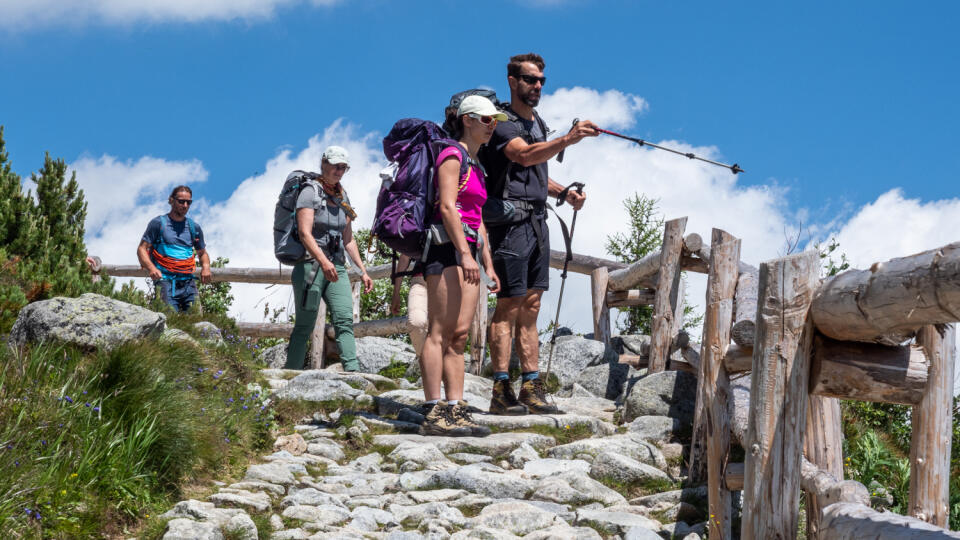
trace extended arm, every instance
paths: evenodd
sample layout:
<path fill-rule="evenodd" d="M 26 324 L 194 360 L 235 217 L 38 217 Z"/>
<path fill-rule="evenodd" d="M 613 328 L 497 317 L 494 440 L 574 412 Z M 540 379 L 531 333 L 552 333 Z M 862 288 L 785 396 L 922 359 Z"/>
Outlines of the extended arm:
<path fill-rule="evenodd" d="M 587 119 L 578 123 L 566 134 L 553 140 L 529 144 L 520 137 L 513 138 L 504 148 L 504 153 L 506 157 L 524 167 L 544 163 L 567 147 L 577 143 L 585 137 L 599 135 L 596 125 Z"/>
<path fill-rule="evenodd" d="M 156 281 L 160 280 L 162 276 L 160 271 L 154 264 L 149 255 L 149 250 L 152 245 L 142 239 L 137 249 L 137 256 L 140 263 L 141 267 L 148 270 L 150 278 Z"/>
<path fill-rule="evenodd" d="M 201 273 L 200 277 L 202 283 L 210 283 L 212 279 L 211 267 L 209 254 L 205 248 L 197 250 L 201 264 Z"/>

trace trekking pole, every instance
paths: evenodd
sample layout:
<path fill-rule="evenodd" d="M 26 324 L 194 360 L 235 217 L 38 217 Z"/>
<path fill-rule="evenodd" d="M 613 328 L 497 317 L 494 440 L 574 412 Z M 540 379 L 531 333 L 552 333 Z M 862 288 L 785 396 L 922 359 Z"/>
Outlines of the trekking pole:
<path fill-rule="evenodd" d="M 567 274 L 569 261 L 572 259 L 572 252 L 568 244 L 563 269 L 561 275 L 561 289 L 560 289 L 550 342 L 550 352 L 548 358 L 546 374 L 544 379 L 549 382 L 549 376 L 551 372 L 552 361 L 557 334 L 559 317 Z M 585 184 L 578 182 L 573 182 L 562 191 L 557 197 L 557 207 L 561 206 L 565 200 L 567 195 L 571 188 L 575 189 L 581 195 Z M 571 245 L 575 227 L 577 216 L 579 210 L 575 209 L 574 211 L 569 234 L 569 238 Z"/>
<path fill-rule="evenodd" d="M 645 145 L 677 154 L 691 159 L 695 159 L 725 168 L 730 169 L 734 175 L 745 171 L 737 164 L 729 165 L 698 156 L 692 153 L 687 152 L 683 152 L 646 141 L 642 139 L 627 136 L 608 130 L 597 128 L 599 132 L 634 142 L 641 146 Z"/>
<path fill-rule="evenodd" d="M 565 152 L 565 148 L 559 152 L 556 158 L 556 159 L 558 163 L 562 163 L 564 159 Z M 572 129 L 579 123 L 579 118 L 575 118 L 572 122 L 571 130 Z M 558 207 L 560 203 L 558 201 Z"/>

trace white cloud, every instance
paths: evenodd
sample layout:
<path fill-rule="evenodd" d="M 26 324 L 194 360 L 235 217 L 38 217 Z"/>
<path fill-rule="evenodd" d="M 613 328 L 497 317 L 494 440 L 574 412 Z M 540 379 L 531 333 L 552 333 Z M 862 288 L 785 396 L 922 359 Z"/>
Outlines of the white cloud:
<path fill-rule="evenodd" d="M 277 267 L 272 254 L 272 215 L 277 195 L 286 175 L 293 169 L 315 169 L 323 149 L 330 144 L 343 145 L 351 154 L 351 169 L 343 182 L 359 214 L 358 227 L 370 226 L 379 184 L 378 173 L 385 162 L 380 149 L 380 134 L 360 132 L 356 127 L 339 120 L 297 150 L 283 150 L 267 160 L 263 174 L 244 179 L 225 201 L 207 202 L 202 194 L 207 172 L 199 161 L 173 162 L 148 157 L 122 163 L 111 157 L 83 158 L 71 165 L 90 202 L 87 230 L 88 249 L 110 263 L 136 264 L 135 249 L 148 219 L 168 210 L 165 198 L 172 185 L 184 183 L 196 186 L 192 217 L 203 227 L 212 257 L 227 256 L 232 267 Z M 712 227 L 722 228 L 742 240 L 741 259 L 753 265 L 782 255 L 786 237 L 806 210 L 791 211 L 786 204 L 785 191 L 775 185 L 743 187 L 728 170 L 603 135 L 568 148 L 565 163 L 550 162 L 551 176 L 559 182 L 585 181 L 589 200 L 578 216 L 573 246 L 575 252 L 607 258 L 604 246 L 607 235 L 628 229 L 622 200 L 637 192 L 659 199 L 659 209 L 667 219 L 688 216 L 687 232 L 698 232 L 708 242 Z M 844 218 L 810 228 L 822 239 L 832 230 L 855 267 L 868 267 L 871 263 L 948 244 L 960 227 L 960 199 L 926 202 L 906 198 L 900 190 L 892 190 L 858 210 L 845 208 Z M 599 92 L 589 89 L 562 89 L 543 98 L 542 113 L 555 126 L 569 110 L 622 130 L 635 126 L 646 105 L 641 98 L 615 91 Z M 235 285 L 234 316 L 247 321 L 262 320 L 264 298 L 273 307 L 290 306 L 289 286 Z M 580 332 L 592 331 L 589 276 L 569 273 L 560 320 Z M 551 289 L 544 297 L 539 325 L 544 328 L 554 315 L 560 284 L 558 271 L 551 272 Z M 702 313 L 706 281 L 701 274 L 688 275 L 688 299 Z M 722 161 L 723 157 L 717 147 L 695 147 L 673 140 L 655 142 Z M 554 249 L 562 249 L 560 229 L 551 217 L 551 241 Z M 572 211 L 565 204 L 560 211 L 569 224 Z"/>
<path fill-rule="evenodd" d="M 267 19 L 273 16 L 277 9 L 304 2 L 301 0 L 158 0 L 6 0 L 0 3 L 0 26 L 13 30 L 22 30 L 27 27 L 57 25 L 78 25 L 92 22 L 104 24 L 128 24 L 136 22 L 192 22 L 228 20 L 246 20 Z M 311 5 L 332 5 L 338 0 L 308 0 Z"/>

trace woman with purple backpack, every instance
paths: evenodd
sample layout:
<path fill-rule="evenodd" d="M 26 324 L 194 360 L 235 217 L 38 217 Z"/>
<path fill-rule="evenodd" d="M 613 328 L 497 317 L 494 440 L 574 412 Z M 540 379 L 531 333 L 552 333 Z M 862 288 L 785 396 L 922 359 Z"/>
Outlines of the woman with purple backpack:
<path fill-rule="evenodd" d="M 487 197 L 484 174 L 477 159 L 478 148 L 489 141 L 498 122 L 508 118 L 483 96 L 467 96 L 448 120 L 448 125 L 455 126 L 450 136 L 459 142 L 440 151 L 436 161 L 438 199 L 433 221 L 442 223 L 442 230 L 450 241 L 428 246 L 426 259 L 417 266 L 423 272 L 427 285 L 429 331 L 423 346 L 421 362 L 426 414 L 420 430 L 423 435 L 485 436 L 490 434 L 490 429 L 473 421 L 469 404 L 463 399 L 464 377 L 464 349 L 468 331 L 481 296 L 481 284 L 487 282 L 491 291 L 496 292 L 500 285 L 494 270 L 485 227 L 481 218 L 482 207 Z M 465 175 L 460 175 L 462 161 L 468 164 Z M 445 391 L 447 400 L 441 400 L 441 380 Z M 482 260 L 483 268 L 477 263 Z"/>

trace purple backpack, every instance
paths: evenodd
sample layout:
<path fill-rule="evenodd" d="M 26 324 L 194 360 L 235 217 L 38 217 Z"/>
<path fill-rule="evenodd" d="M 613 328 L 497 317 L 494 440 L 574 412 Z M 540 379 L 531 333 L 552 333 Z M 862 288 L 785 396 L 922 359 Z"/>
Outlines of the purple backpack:
<path fill-rule="evenodd" d="M 461 179 L 467 170 L 468 161 L 460 145 L 455 141 L 438 125 L 429 121 L 409 118 L 397 121 L 383 141 L 384 153 L 388 160 L 399 164 L 393 181 L 384 181 L 377 199 L 376 212 L 371 232 L 389 247 L 416 260 L 422 257 L 426 234 L 434 214 L 436 191 L 434 179 L 437 159 L 441 151 L 450 146 L 456 147 L 461 153 Z"/>

